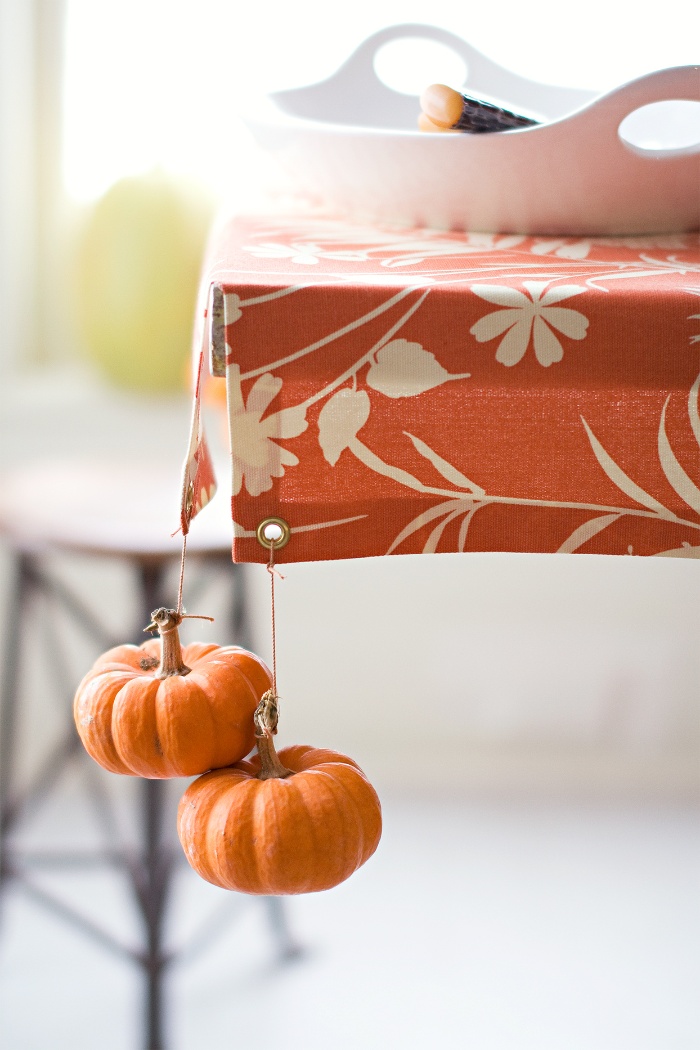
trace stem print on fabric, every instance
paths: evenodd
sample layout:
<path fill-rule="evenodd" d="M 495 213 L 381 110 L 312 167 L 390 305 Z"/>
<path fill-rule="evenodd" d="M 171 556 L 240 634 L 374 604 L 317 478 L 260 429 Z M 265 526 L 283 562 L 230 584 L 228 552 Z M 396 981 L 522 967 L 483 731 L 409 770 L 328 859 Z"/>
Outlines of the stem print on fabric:
<path fill-rule="evenodd" d="M 638 509 L 620 507 L 581 505 L 579 509 L 599 512 L 570 534 L 557 549 L 557 553 L 572 553 L 625 514 L 660 519 L 700 531 L 700 521 L 679 517 L 634 482 L 614 461 L 604 449 L 582 416 L 582 421 L 596 459 L 611 481 L 631 500 L 638 505 Z M 464 493 L 454 492 L 454 499 L 440 504 L 414 519 L 396 537 L 387 553 L 391 553 L 413 533 L 430 522 L 441 519 L 432 531 L 424 548 L 423 553 L 433 553 L 447 524 L 456 518 L 462 518 L 457 550 L 464 551 L 469 526 L 477 510 L 495 502 L 528 502 L 533 506 L 563 506 L 558 502 L 512 500 L 508 498 L 490 495 L 482 489 L 477 489 L 473 498 L 465 498 Z M 673 452 L 665 428 L 665 416 L 668 402 L 667 398 L 660 420 L 658 438 L 659 458 L 666 477 L 678 495 L 700 519 L 700 489 L 686 473 Z M 698 410 L 699 375 L 692 387 L 688 399 L 689 418 L 697 441 L 700 457 L 700 417 Z M 663 551 L 658 554 L 692 557 L 700 557 L 700 547 L 685 543 L 679 551 Z M 424 445 L 422 450 L 428 459 L 435 463 L 435 454 Z M 474 486 L 467 481 L 465 488 L 474 490 Z M 451 465 L 445 464 L 449 471 L 457 472 Z"/>
<path fill-rule="evenodd" d="M 698 333 L 687 328 L 700 288 L 700 256 L 694 238 L 686 236 L 575 240 L 357 227 L 322 219 L 248 220 L 228 235 L 228 256 L 213 274 L 223 302 L 226 365 L 236 560 L 264 560 L 254 541 L 258 521 L 273 514 L 289 520 L 293 540 L 286 549 L 287 560 L 449 551 L 492 550 L 605 553 L 693 557 L 700 555 L 700 442 Z"/>

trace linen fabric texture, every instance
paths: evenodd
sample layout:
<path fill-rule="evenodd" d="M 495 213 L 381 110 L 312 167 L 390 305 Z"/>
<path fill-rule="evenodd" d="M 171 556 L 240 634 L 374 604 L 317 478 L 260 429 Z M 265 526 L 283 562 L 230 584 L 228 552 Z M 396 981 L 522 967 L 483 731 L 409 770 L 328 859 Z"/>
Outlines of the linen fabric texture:
<path fill-rule="evenodd" d="M 282 517 L 292 527 L 285 562 L 417 553 L 506 551 L 700 557 L 700 246 L 696 234 L 587 240 L 365 226 L 318 214 L 237 218 L 222 225 L 213 239 L 203 278 L 201 327 L 215 373 L 225 374 L 231 456 L 233 559 L 245 562 L 267 562 L 268 552 L 256 540 L 256 528 L 267 517 Z"/>

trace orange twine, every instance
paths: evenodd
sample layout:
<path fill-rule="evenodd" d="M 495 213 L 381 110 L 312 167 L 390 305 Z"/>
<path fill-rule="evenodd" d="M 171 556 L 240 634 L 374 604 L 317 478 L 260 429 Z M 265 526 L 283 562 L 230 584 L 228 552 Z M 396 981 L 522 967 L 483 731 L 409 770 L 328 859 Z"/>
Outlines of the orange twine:
<path fill-rule="evenodd" d="M 275 588 L 275 574 L 284 580 L 284 575 L 275 568 L 274 559 L 275 541 L 270 539 L 270 556 L 267 569 L 270 575 L 271 585 L 271 624 L 272 646 L 272 658 L 273 694 L 277 699 L 277 665 L 276 642 Z"/>
<path fill-rule="evenodd" d="M 178 591 L 177 614 L 182 616 L 182 601 L 186 553 L 187 537 L 187 533 L 183 533 L 182 549 L 180 570 Z"/>

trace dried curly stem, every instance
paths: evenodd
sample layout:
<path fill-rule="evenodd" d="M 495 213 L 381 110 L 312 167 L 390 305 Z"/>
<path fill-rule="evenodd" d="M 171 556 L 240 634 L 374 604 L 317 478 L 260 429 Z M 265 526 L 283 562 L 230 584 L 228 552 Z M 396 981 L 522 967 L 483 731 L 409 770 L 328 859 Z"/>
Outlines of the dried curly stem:
<path fill-rule="evenodd" d="M 254 714 L 255 733 L 257 749 L 260 757 L 261 768 L 257 778 L 263 780 L 275 778 L 283 779 L 293 774 L 293 771 L 284 766 L 281 762 L 274 746 L 273 737 L 277 732 L 278 712 L 278 698 L 272 690 L 268 690 L 262 697 Z"/>
<path fill-rule="evenodd" d="M 154 677 L 162 679 L 177 675 L 182 676 L 189 674 L 191 669 L 183 662 L 178 628 L 184 617 L 174 609 L 158 608 L 152 614 L 152 621 L 144 631 L 158 631 L 161 644 L 161 658 L 159 667 Z"/>

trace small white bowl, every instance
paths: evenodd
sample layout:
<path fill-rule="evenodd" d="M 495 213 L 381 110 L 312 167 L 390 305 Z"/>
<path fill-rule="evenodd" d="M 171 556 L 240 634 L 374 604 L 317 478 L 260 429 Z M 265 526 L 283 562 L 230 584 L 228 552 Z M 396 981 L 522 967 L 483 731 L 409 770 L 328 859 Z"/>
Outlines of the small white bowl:
<path fill-rule="evenodd" d="M 290 177 L 293 189 L 337 211 L 362 220 L 448 229 L 578 236 L 597 236 L 691 231 L 700 227 L 700 145 L 674 149 L 643 149 L 624 140 L 619 133 L 621 122 L 641 107 L 668 100 L 700 103 L 700 66 L 685 66 L 657 71 L 604 94 L 540 84 L 507 71 L 446 30 L 424 25 L 392 26 L 369 37 L 333 76 L 323 82 L 266 96 L 242 115 L 260 144 L 278 158 Z M 375 74 L 374 59 L 380 47 L 401 37 L 422 38 L 448 45 L 468 64 L 465 92 L 497 100 L 511 109 L 541 117 L 542 125 L 512 131 L 475 135 L 418 132 L 419 98 L 392 91 Z"/>

